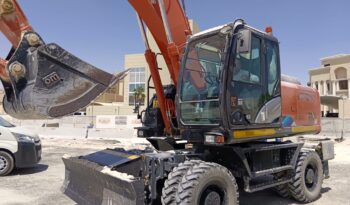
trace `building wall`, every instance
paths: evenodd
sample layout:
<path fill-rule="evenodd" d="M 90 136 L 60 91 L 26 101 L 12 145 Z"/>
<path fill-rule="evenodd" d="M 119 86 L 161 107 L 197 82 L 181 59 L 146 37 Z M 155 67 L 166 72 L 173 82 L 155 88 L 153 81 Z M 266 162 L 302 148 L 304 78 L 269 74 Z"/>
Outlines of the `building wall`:
<path fill-rule="evenodd" d="M 348 99 L 344 100 L 340 100 L 338 101 L 339 105 L 339 118 L 350 118 L 350 100 Z"/>
<path fill-rule="evenodd" d="M 116 105 L 110 104 L 112 105 L 90 105 L 90 106 L 86 108 L 86 114 L 87 116 L 106 115 L 128 115 L 133 114 L 133 107 L 129 106 L 120 105 Z"/>
<path fill-rule="evenodd" d="M 117 83 L 109 89 L 104 93 L 98 97 L 98 98 L 93 101 L 96 102 L 106 103 L 119 102 L 123 102 L 124 98 L 124 82 L 123 80 Z"/>
<path fill-rule="evenodd" d="M 310 82 L 311 86 L 319 91 L 320 96 L 337 96 L 342 98 L 349 99 L 350 97 L 350 55 L 346 54 L 342 54 L 333 56 L 326 57 L 321 59 L 321 67 L 309 70 Z M 337 108 L 324 105 L 321 106 L 321 110 L 325 113 L 330 112 L 339 113 L 339 116 L 342 116 L 343 109 L 346 111 L 350 109 L 350 104 L 345 103 L 345 110 L 340 106 L 341 102 L 339 100 Z M 350 118 L 346 113 L 345 115 Z M 347 102 L 348 100 L 344 100 Z"/>

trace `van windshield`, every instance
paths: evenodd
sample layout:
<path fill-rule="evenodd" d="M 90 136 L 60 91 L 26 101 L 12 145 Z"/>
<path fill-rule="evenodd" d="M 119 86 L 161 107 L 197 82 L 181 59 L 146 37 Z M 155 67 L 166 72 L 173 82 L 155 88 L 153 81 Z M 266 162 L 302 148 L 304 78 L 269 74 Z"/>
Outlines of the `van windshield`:
<path fill-rule="evenodd" d="M 15 126 L 4 119 L 5 118 L 0 117 L 0 126 L 5 127 L 15 127 Z"/>

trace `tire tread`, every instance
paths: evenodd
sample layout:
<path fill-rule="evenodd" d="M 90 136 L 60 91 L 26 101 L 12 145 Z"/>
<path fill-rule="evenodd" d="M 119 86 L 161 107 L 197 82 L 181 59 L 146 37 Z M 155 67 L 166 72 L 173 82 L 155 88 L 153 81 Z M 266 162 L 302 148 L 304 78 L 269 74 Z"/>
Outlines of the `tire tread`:
<path fill-rule="evenodd" d="M 303 175 L 302 168 L 305 162 L 306 158 L 308 158 L 310 155 L 315 154 L 317 155 L 317 153 L 313 151 L 306 151 L 302 150 L 299 155 L 297 162 L 295 173 L 295 174 L 292 180 L 288 185 L 289 192 L 292 197 L 296 200 L 300 202 L 308 203 L 313 201 L 316 199 L 312 199 L 308 198 L 305 192 L 305 189 L 302 183 L 302 177 L 304 177 Z M 323 172 L 321 168 L 322 173 L 323 175 Z"/>
<path fill-rule="evenodd" d="M 192 191 L 199 183 L 199 182 L 201 175 L 212 170 L 219 171 L 228 175 L 230 178 L 236 192 L 237 199 L 236 200 L 236 204 L 239 204 L 238 199 L 239 194 L 238 191 L 238 186 L 235 179 L 231 173 L 228 169 L 220 165 L 215 163 L 205 162 L 201 162 L 193 167 L 192 169 L 189 169 L 182 179 L 176 196 L 176 200 L 177 204 L 184 205 L 191 205 Z"/>
<path fill-rule="evenodd" d="M 179 183 L 180 183 L 182 178 L 186 173 L 186 172 L 201 161 L 198 160 L 188 160 L 182 163 L 181 163 L 170 172 L 164 184 L 164 186 L 162 190 L 162 194 L 161 199 L 163 205 L 174 205 L 177 203 L 176 202 L 175 198 Z"/>

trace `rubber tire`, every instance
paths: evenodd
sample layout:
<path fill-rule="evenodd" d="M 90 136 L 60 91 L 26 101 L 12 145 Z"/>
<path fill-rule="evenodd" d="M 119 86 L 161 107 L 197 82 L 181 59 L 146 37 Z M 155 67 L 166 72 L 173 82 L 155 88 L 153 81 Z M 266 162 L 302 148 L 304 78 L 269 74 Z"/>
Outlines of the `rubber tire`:
<path fill-rule="evenodd" d="M 0 176 L 5 176 L 9 174 L 13 171 L 14 167 L 14 159 L 11 154 L 8 154 L 10 153 L 4 151 L 0 151 L 0 156 L 4 157 L 8 164 L 7 168 L 2 171 L 0 171 Z"/>
<path fill-rule="evenodd" d="M 290 198 L 290 194 L 289 190 L 288 183 L 284 184 L 282 184 L 274 187 L 272 188 L 273 190 L 274 191 L 280 196 L 284 198 Z M 274 180 L 278 179 L 284 176 L 280 174 L 275 174 L 274 176 Z"/>
<path fill-rule="evenodd" d="M 238 199 L 239 195 L 238 191 L 238 187 L 235 179 L 231 173 L 228 169 L 218 164 L 206 162 L 202 162 L 194 166 L 186 174 L 182 179 L 176 194 L 176 201 L 178 205 L 198 205 L 200 201 L 201 193 L 206 186 L 214 181 L 220 184 L 221 188 L 224 188 L 226 193 L 225 199 L 225 205 L 238 205 L 239 203 Z"/>
<path fill-rule="evenodd" d="M 300 202 L 306 202 L 306 203 L 314 201 L 320 197 L 323 179 L 323 168 L 321 160 L 319 156 L 316 152 L 312 151 L 302 151 L 299 155 L 295 171 L 295 174 L 293 178 L 291 183 L 289 183 L 289 191 L 292 197 L 296 200 Z M 318 172 L 317 183 L 314 189 L 315 190 L 309 191 L 306 186 L 305 181 L 305 173 L 307 165 L 311 162 L 313 162 L 316 164 L 317 172 Z"/>
<path fill-rule="evenodd" d="M 183 177 L 187 172 L 190 169 L 195 165 L 201 162 L 202 161 L 196 160 L 189 160 L 182 163 L 181 163 L 170 172 L 164 184 L 162 191 L 161 201 L 163 205 L 176 205 L 176 198 L 175 200 L 177 189 L 178 191 L 178 186 L 181 181 Z"/>

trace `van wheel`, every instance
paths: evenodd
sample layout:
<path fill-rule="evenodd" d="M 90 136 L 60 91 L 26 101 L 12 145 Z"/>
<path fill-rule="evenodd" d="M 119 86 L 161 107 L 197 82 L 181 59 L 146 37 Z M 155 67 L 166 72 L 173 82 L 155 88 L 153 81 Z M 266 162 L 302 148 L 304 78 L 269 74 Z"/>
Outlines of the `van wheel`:
<path fill-rule="evenodd" d="M 194 165 L 192 169 L 187 172 L 182 179 L 176 194 L 176 201 L 178 205 L 238 205 L 238 187 L 235 179 L 231 173 L 228 169 L 218 164 L 214 163 L 204 162 L 199 163 L 201 164 Z"/>
<path fill-rule="evenodd" d="M 12 172 L 12 171 L 14 168 L 14 158 L 8 153 L 4 151 L 0 151 L 0 176 L 5 176 Z"/>

